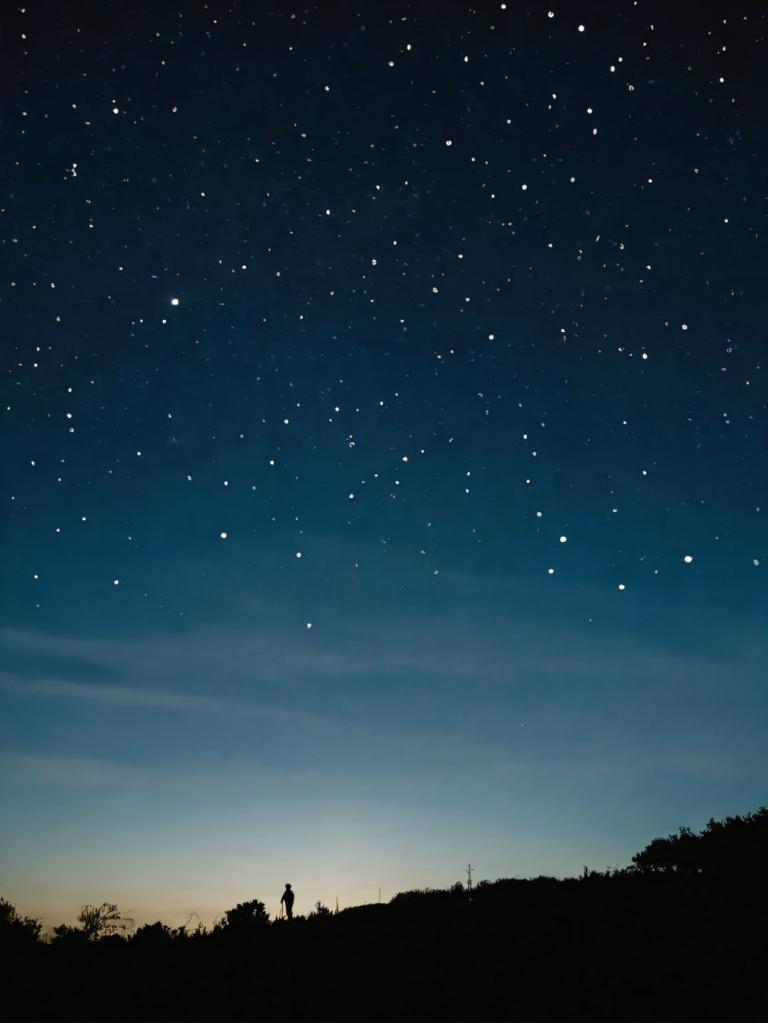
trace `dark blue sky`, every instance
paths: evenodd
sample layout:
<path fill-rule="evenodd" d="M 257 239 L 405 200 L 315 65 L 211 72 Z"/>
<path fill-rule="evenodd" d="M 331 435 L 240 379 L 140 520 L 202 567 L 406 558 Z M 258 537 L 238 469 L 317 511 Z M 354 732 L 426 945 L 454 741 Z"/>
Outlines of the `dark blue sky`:
<path fill-rule="evenodd" d="M 276 898 L 289 876 L 304 910 L 317 899 L 360 902 L 410 886 L 454 882 L 470 859 L 481 877 L 570 872 L 624 862 L 653 835 L 761 804 L 766 785 L 766 483 L 764 18 L 749 4 L 590 3 L 586 7 L 484 3 L 243 4 L 31 3 L 6 13 L 2 59 L 8 83 L 3 108 L 0 316 L 5 364 L 2 734 L 2 892 L 25 910 L 61 920 L 87 901 L 120 901 L 141 918 L 211 918 L 245 897 Z"/>

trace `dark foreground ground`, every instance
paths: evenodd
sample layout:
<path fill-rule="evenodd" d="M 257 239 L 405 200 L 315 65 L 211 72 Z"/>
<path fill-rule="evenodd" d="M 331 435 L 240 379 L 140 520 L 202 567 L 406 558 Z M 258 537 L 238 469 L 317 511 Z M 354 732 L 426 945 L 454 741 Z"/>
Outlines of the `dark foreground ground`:
<path fill-rule="evenodd" d="M 52 942 L 6 941 L 3 1001 L 13 1020 L 355 1020 L 629 1020 L 650 1023 L 665 1020 L 758 1020 L 768 1018 L 768 886 L 755 863 L 745 875 L 717 879 L 697 874 L 624 872 L 563 881 L 544 878 L 483 884 L 470 895 L 459 886 L 447 892 L 407 892 L 389 903 L 272 924 L 256 917 L 222 925 L 212 932 L 172 932 L 158 924 L 142 929 L 129 939 L 116 935 L 91 942 L 74 930 Z"/>

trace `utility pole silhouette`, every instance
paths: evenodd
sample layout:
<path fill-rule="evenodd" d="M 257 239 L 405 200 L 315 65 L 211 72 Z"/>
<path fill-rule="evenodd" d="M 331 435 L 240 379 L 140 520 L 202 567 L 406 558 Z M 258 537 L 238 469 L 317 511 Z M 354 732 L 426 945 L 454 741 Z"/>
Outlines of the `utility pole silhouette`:
<path fill-rule="evenodd" d="M 466 870 L 467 876 L 467 889 L 471 894 L 472 888 L 472 867 L 469 863 Z"/>

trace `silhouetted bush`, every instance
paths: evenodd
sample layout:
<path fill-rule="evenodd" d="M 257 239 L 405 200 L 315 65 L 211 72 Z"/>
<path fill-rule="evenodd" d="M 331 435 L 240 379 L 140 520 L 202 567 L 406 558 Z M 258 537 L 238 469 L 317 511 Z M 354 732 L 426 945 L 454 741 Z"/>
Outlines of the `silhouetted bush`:
<path fill-rule="evenodd" d="M 0 898 L 0 947 L 5 951 L 11 948 L 17 948 L 22 949 L 36 943 L 39 939 L 41 931 L 41 925 L 39 921 L 32 918 L 19 915 L 13 905 L 5 899 Z"/>
<path fill-rule="evenodd" d="M 224 916 L 217 926 L 218 930 L 228 929 L 234 931 L 251 931 L 265 927 L 269 922 L 269 916 L 264 903 L 258 900 L 254 900 L 238 904 L 233 908 L 226 911 Z"/>
<path fill-rule="evenodd" d="M 638 870 L 646 872 L 674 872 L 715 876 L 735 876 L 765 871 L 768 860 L 768 809 L 761 807 L 757 812 L 741 816 L 729 817 L 722 821 L 711 819 L 701 833 L 695 833 L 686 827 L 681 827 L 676 835 L 654 839 L 645 849 L 633 856 L 632 861 Z"/>
<path fill-rule="evenodd" d="M 152 924 L 146 924 L 138 928 L 132 937 L 132 941 L 136 944 L 141 945 L 150 945 L 154 947 L 171 942 L 177 932 L 172 931 L 171 928 L 158 921 Z"/>
<path fill-rule="evenodd" d="M 329 907 L 328 907 L 318 900 L 315 905 L 312 911 L 309 915 L 309 919 L 324 918 L 329 917 L 332 915 Z"/>
<path fill-rule="evenodd" d="M 71 945 L 83 945 L 88 943 L 89 938 L 82 928 L 77 928 L 66 924 L 58 925 L 53 928 L 53 939 L 59 946 L 63 944 Z"/>

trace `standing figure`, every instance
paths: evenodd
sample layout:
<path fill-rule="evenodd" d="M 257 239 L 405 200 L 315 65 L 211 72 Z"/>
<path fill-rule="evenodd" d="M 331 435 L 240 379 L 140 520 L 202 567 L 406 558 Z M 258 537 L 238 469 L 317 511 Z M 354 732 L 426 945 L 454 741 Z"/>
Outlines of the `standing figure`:
<path fill-rule="evenodd" d="M 294 893 L 290 883 L 286 883 L 285 889 L 280 901 L 284 905 L 287 918 L 292 920 L 293 913 Z"/>

